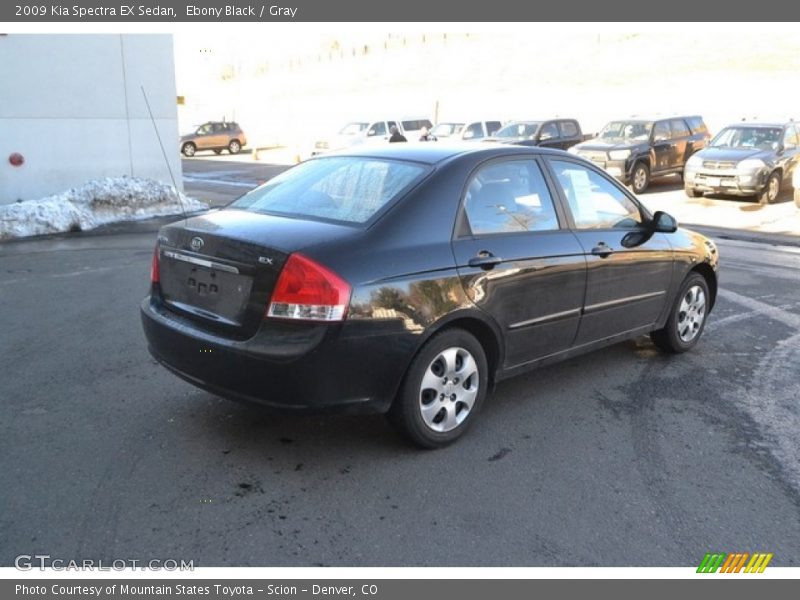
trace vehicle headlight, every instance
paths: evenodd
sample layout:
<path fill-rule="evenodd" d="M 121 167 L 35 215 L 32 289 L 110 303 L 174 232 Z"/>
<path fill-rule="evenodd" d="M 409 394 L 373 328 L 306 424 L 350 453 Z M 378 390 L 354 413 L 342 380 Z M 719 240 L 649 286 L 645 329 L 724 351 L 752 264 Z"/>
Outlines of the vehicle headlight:
<path fill-rule="evenodd" d="M 572 146 L 567 149 L 567 150 L 569 153 L 577 155 L 578 153 L 579 155 L 579 148 L 576 146 Z"/>
<path fill-rule="evenodd" d="M 631 155 L 631 151 L 628 149 L 623 150 L 618 150 L 610 151 L 609 154 L 610 159 L 615 160 L 622 160 L 626 159 Z"/>
<path fill-rule="evenodd" d="M 691 169 L 696 169 L 702 166 L 703 159 L 695 153 L 686 161 L 685 167 Z"/>
<path fill-rule="evenodd" d="M 736 167 L 736 171 L 749 173 L 760 170 L 766 167 L 766 163 L 760 159 L 747 159 L 739 162 Z"/>

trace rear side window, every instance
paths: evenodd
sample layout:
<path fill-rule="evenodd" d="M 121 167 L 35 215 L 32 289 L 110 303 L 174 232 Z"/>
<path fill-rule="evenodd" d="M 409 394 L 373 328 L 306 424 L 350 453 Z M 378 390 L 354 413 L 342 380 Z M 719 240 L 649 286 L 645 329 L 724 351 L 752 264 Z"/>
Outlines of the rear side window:
<path fill-rule="evenodd" d="M 579 135 L 577 126 L 575 122 L 571 121 L 561 121 L 559 125 L 562 137 L 575 137 Z"/>
<path fill-rule="evenodd" d="M 800 145 L 800 140 L 794 126 L 790 126 L 786 129 L 783 140 L 784 148 L 789 149 L 794 149 Z"/>
<path fill-rule="evenodd" d="M 471 231 L 474 235 L 554 230 L 559 228 L 553 201 L 538 165 L 534 160 L 510 160 L 490 164 L 480 169 L 473 177 L 468 187 L 465 199 L 465 210 Z"/>
<path fill-rule="evenodd" d="M 326 219 L 351 223 L 365 223 L 385 205 L 422 177 L 427 170 L 424 166 L 415 163 L 359 157 L 331 157 L 308 161 L 288 170 L 234 202 L 230 207 L 262 213 Z"/>
<path fill-rule="evenodd" d="M 678 138 L 688 137 L 691 135 L 689 130 L 685 123 L 682 119 L 674 119 L 670 121 L 670 125 L 672 132 L 672 138 Z"/>
<path fill-rule="evenodd" d="M 688 117 L 686 120 L 693 134 L 704 134 L 709 132 L 702 118 L 698 116 L 694 116 L 692 117 Z"/>

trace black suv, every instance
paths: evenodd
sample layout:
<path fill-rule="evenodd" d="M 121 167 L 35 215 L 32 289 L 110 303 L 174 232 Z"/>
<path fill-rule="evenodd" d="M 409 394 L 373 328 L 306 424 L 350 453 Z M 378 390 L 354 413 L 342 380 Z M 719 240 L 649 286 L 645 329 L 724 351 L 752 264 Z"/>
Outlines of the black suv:
<path fill-rule="evenodd" d="M 512 121 L 501 128 L 492 136 L 484 141 L 527 146 L 537 146 L 565 150 L 585 140 L 589 136 L 584 136 L 577 120 L 573 119 L 552 119 L 541 121 Z"/>
<path fill-rule="evenodd" d="M 773 203 L 777 201 L 783 188 L 789 186 L 800 159 L 800 126 L 796 123 L 749 123 L 743 122 L 724 128 L 711 142 L 707 148 L 693 156 L 686 164 L 684 183 L 686 194 L 691 197 L 698 197 L 708 192 L 740 196 L 755 196 L 763 203 Z"/>
<path fill-rule="evenodd" d="M 597 137 L 572 147 L 569 151 L 585 158 L 603 168 L 611 175 L 632 188 L 635 193 L 645 192 L 652 178 L 675 174 L 682 174 L 686 162 L 690 156 L 707 145 L 711 136 L 701 116 L 678 116 L 669 118 L 647 119 L 640 118 L 612 121 L 603 128 Z"/>

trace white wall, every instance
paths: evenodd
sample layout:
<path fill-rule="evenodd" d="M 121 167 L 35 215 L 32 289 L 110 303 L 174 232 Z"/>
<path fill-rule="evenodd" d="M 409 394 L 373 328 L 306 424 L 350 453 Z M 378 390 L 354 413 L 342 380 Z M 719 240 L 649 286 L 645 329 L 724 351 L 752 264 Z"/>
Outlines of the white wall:
<path fill-rule="evenodd" d="M 96 177 L 128 175 L 172 182 L 140 89 L 144 86 L 173 173 L 180 187 L 181 181 L 172 37 L 167 35 L 15 35 L 0 36 L 0 204 L 41 197 L 60 192 Z M 26 160 L 22 167 L 13 167 L 7 159 L 14 151 L 22 154 Z"/>

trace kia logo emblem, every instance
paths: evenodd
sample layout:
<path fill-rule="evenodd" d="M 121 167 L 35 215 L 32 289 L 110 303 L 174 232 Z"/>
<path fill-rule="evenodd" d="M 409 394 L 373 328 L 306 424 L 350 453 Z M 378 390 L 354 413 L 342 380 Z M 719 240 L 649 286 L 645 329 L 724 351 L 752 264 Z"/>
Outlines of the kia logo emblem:
<path fill-rule="evenodd" d="M 192 250 L 199 251 L 204 246 L 204 242 L 202 238 L 198 237 L 193 237 L 190 242 L 190 246 Z"/>

